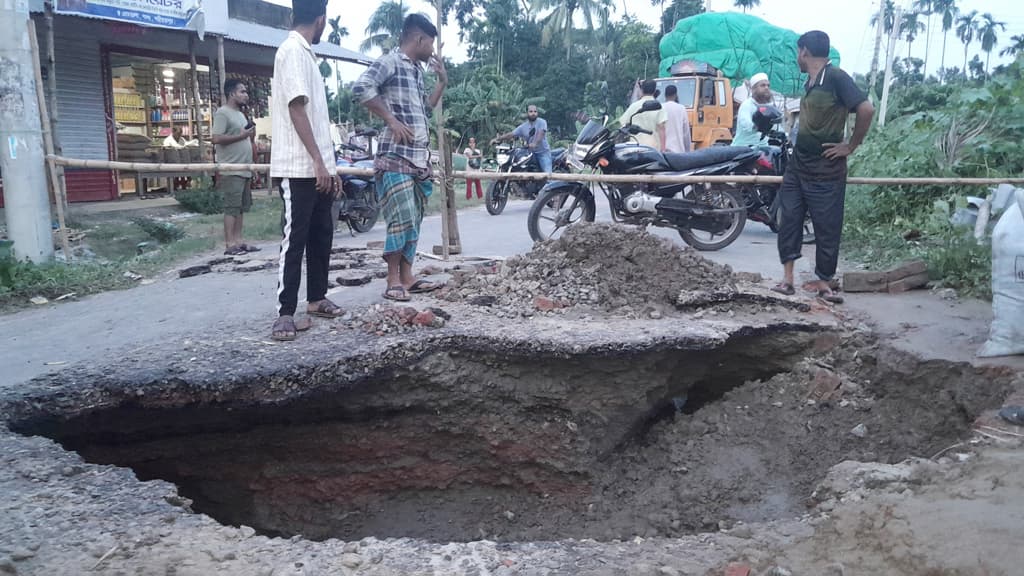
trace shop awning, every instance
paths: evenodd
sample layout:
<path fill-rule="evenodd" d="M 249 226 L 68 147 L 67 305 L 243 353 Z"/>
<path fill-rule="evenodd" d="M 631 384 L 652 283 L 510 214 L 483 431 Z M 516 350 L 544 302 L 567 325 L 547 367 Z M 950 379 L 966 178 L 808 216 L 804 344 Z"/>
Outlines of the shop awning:
<path fill-rule="evenodd" d="M 277 48 L 285 39 L 290 31 L 236 19 L 230 19 L 226 38 L 232 41 L 269 47 Z M 375 59 L 365 55 L 321 40 L 321 43 L 313 46 L 314 53 L 325 58 L 344 61 L 369 66 Z"/>

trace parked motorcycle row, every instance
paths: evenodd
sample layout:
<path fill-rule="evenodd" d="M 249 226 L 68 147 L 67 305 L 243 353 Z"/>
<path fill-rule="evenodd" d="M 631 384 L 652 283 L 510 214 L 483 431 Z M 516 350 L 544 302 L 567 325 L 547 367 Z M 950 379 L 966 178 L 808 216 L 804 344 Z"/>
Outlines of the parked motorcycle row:
<path fill-rule="evenodd" d="M 742 185 L 731 183 L 701 184 L 660 183 L 588 183 L 580 181 L 492 180 L 485 194 L 485 207 L 492 216 L 502 214 L 510 196 L 533 201 L 527 220 L 529 233 L 534 242 L 554 238 L 579 221 L 593 222 L 596 217 L 595 188 L 606 196 L 614 222 L 643 226 L 650 225 L 675 229 L 689 246 L 702 251 L 719 250 L 731 244 L 741 234 L 747 219 L 765 224 L 777 232 L 780 222 L 777 184 Z M 634 136 L 648 131 L 629 123 L 616 129 L 608 128 L 608 116 L 588 121 L 569 150 L 558 148 L 551 150 L 553 172 L 566 173 L 587 171 L 606 174 L 679 176 L 782 175 L 793 149 L 786 134 L 777 128 L 783 117 L 779 110 L 771 106 L 761 107 L 754 116 L 755 126 L 768 137 L 769 145 L 758 148 L 718 146 L 681 154 L 664 153 L 637 143 Z M 346 222 L 353 231 L 366 232 L 374 226 L 380 212 L 373 180 L 351 176 L 343 177 L 344 198 L 338 202 L 338 220 Z M 539 162 L 526 146 L 498 146 L 496 156 L 498 173 L 540 173 Z M 340 145 L 338 165 L 373 168 L 368 149 L 351 143 Z M 651 99 L 636 114 L 660 109 L 661 104 Z M 804 242 L 813 242 L 813 230 L 809 220 L 805 222 Z M 375 130 L 356 135 L 374 138 Z"/>

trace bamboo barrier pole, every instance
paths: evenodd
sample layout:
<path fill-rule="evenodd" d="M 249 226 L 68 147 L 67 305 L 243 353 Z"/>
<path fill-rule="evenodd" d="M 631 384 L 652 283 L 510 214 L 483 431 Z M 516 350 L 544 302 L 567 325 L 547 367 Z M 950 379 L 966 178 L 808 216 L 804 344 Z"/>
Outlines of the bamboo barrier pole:
<path fill-rule="evenodd" d="M 639 183 L 662 184 L 680 183 L 695 184 L 705 183 L 766 184 L 777 184 L 782 182 L 782 177 L 759 175 L 711 176 L 638 175 L 509 173 L 453 171 L 452 176 L 456 178 L 470 177 L 485 180 L 542 180 L 596 183 Z M 270 164 L 235 164 L 213 163 L 171 164 L 107 161 L 103 160 L 79 160 L 48 154 L 47 159 L 52 160 L 58 165 L 70 167 L 143 172 L 208 172 L 245 170 L 267 172 Z M 846 183 L 856 185 L 897 186 L 941 185 L 992 186 L 1002 184 L 1024 185 L 1024 177 L 968 178 L 930 178 L 848 177 Z M 346 167 L 337 167 L 336 172 L 340 175 L 363 176 L 373 176 L 374 170 Z"/>
<path fill-rule="evenodd" d="M 55 162 L 49 159 L 54 153 L 54 146 L 51 131 L 50 119 L 47 110 L 47 106 L 40 66 L 40 53 L 34 20 L 28 19 L 29 37 L 33 60 L 33 69 L 45 151 L 47 155 L 46 163 L 48 170 L 50 185 L 53 192 L 55 205 L 57 210 L 60 239 L 66 263 L 71 261 L 71 253 L 64 212 L 64 205 L 59 188 L 59 177 Z"/>
<path fill-rule="evenodd" d="M 48 75 L 47 79 L 49 90 L 49 109 L 52 141 L 55 154 L 61 155 L 63 151 L 58 130 L 59 118 L 55 56 L 54 21 L 53 2 L 45 2 L 44 19 L 47 45 L 46 56 Z M 60 197 L 67 211 L 68 203 L 66 188 L 65 175 L 63 167 L 58 167 Z"/>

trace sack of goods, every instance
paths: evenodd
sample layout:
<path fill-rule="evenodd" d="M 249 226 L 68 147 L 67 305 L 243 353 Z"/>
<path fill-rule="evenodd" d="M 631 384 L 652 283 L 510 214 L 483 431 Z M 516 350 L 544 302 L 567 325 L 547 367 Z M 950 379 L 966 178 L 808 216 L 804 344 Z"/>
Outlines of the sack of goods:
<path fill-rule="evenodd" d="M 988 357 L 1024 354 L 1024 189 L 1016 189 L 1015 200 L 1003 214 L 994 229 L 992 239 L 992 271 L 993 317 L 989 338 L 978 352 L 978 357 Z"/>

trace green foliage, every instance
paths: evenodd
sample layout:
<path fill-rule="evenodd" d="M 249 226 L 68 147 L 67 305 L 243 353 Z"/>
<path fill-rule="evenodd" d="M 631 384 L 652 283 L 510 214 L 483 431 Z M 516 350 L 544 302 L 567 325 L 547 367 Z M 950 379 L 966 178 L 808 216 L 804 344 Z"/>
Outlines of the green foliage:
<path fill-rule="evenodd" d="M 162 244 L 169 244 L 178 241 L 185 237 L 186 233 L 184 229 L 172 222 L 159 220 L 150 217 L 138 216 L 130 219 L 131 222 L 140 228 L 148 235 Z"/>
<path fill-rule="evenodd" d="M 898 89 L 893 96 L 894 109 L 903 114 L 880 129 L 874 128 L 863 145 L 850 161 L 850 173 L 855 176 L 924 177 L 984 177 L 1015 176 L 1024 172 L 1024 117 L 1019 112 L 1024 103 L 1024 82 L 1021 75 L 1021 62 L 1016 62 L 981 86 L 961 85 L 948 86 L 920 85 Z M 977 187 L 925 185 L 889 187 L 851 187 L 848 195 L 844 243 L 852 257 L 875 263 L 887 264 L 910 256 L 926 258 L 935 279 L 965 292 L 985 296 L 989 294 L 991 255 L 988 245 L 980 245 L 963 229 L 954 228 L 948 220 L 956 208 L 964 206 L 966 195 L 984 196 L 985 190 Z"/>
<path fill-rule="evenodd" d="M 223 201 L 221 193 L 213 187 L 200 187 L 176 192 L 175 197 L 179 204 L 188 211 L 201 214 L 217 214 L 222 213 L 223 207 Z"/>

